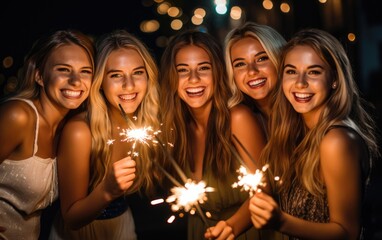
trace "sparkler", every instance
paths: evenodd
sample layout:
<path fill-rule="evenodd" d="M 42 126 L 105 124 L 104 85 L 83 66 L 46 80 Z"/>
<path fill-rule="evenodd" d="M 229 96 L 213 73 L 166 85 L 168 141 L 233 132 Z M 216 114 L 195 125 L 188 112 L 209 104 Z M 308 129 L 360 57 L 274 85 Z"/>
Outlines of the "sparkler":
<path fill-rule="evenodd" d="M 207 199 L 206 192 L 212 192 L 214 189 L 210 187 L 206 187 L 206 185 L 202 180 L 198 183 L 188 179 L 180 167 L 175 160 L 164 146 L 165 146 L 157 135 L 161 131 L 153 131 L 152 127 L 136 128 L 135 127 L 131 129 L 123 129 L 120 135 L 125 136 L 125 138 L 121 141 L 133 142 L 131 154 L 138 155 L 134 150 L 137 143 L 149 145 L 149 141 L 156 143 L 158 143 L 180 177 L 185 184 L 183 185 L 180 183 L 170 174 L 156 161 L 152 161 L 172 182 L 176 186 L 171 189 L 172 194 L 166 200 L 166 202 L 171 204 L 171 210 L 176 211 L 183 209 L 187 212 L 195 212 L 195 208 L 208 228 L 209 226 L 207 220 L 202 210 L 199 205 L 205 202 Z M 121 105 L 119 105 L 124 118 L 133 126 L 136 126 L 128 117 Z M 159 203 L 164 201 L 157 200 L 153 203 Z"/>
<path fill-rule="evenodd" d="M 249 173 L 246 166 L 244 162 L 234 147 L 230 146 L 232 151 L 241 164 L 240 168 L 236 171 L 239 173 L 238 179 L 239 180 L 232 185 L 233 188 L 242 187 L 243 190 L 249 192 L 250 197 L 252 197 L 255 192 L 257 192 L 261 191 L 261 187 L 262 187 L 266 186 L 266 182 L 264 178 L 264 174 L 268 167 L 268 164 L 264 165 L 261 170 L 257 169 L 256 169 L 255 173 Z M 245 152 L 251 159 L 253 162 L 254 160 L 248 151 L 235 135 L 233 135 L 233 138 Z"/>

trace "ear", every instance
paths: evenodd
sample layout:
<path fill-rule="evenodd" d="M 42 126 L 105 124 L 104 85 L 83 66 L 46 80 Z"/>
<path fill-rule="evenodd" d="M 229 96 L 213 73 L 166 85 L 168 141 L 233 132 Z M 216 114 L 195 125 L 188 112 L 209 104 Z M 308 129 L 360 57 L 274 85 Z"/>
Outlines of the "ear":
<path fill-rule="evenodd" d="M 36 71 L 35 76 L 35 80 L 37 84 L 43 87 L 44 85 L 42 77 L 39 71 Z"/>

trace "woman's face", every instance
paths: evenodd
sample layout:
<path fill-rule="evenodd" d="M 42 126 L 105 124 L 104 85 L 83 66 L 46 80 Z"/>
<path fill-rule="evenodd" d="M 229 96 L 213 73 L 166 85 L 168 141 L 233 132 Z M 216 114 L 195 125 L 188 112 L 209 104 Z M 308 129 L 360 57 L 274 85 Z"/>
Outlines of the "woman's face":
<path fill-rule="evenodd" d="M 282 78 L 283 90 L 286 97 L 298 113 L 302 114 L 305 120 L 313 124 L 316 124 L 319 116 L 323 109 L 331 91 L 332 83 L 329 66 L 325 63 L 311 47 L 307 46 L 296 46 L 287 53 L 284 64 Z"/>
<path fill-rule="evenodd" d="M 110 105 L 119 111 L 119 103 L 127 114 L 134 114 L 146 94 L 148 85 L 148 76 L 144 62 L 139 53 L 135 49 L 121 48 L 112 52 L 106 62 L 104 78 L 102 84 L 102 89 L 106 98 Z"/>
<path fill-rule="evenodd" d="M 93 76 L 93 70 L 90 58 L 85 50 L 81 47 L 74 44 L 64 45 L 54 50 L 48 58 L 45 67 L 44 71 L 41 75 L 37 77 L 37 83 L 43 87 L 42 94 L 46 96 L 50 101 L 61 108 L 68 109 L 75 109 L 79 107 L 87 97 L 88 97 Z"/>
<path fill-rule="evenodd" d="M 270 59 L 267 53 L 261 44 L 256 38 L 250 37 L 246 37 L 239 40 L 233 44 L 230 51 L 233 71 L 234 79 L 237 86 L 241 91 L 255 100 L 259 101 L 268 99 L 270 91 L 274 89 L 277 82 L 277 73 L 276 68 Z"/>
<path fill-rule="evenodd" d="M 213 93 L 213 79 L 212 64 L 209 55 L 203 48 L 192 45 L 188 45 L 179 50 L 176 55 L 175 60 L 176 67 L 178 74 L 178 95 L 190 108 L 200 108 L 210 104 Z"/>

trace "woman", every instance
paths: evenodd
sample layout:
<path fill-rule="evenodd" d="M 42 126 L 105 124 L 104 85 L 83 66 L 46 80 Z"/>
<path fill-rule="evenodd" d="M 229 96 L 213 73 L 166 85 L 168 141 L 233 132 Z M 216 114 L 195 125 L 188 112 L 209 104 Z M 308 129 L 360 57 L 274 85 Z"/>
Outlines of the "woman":
<path fill-rule="evenodd" d="M 251 110 L 243 105 L 238 105 L 229 110 L 227 104 L 227 100 L 230 96 L 225 66 L 221 47 L 211 35 L 193 30 L 189 30 L 174 36 L 163 53 L 161 61 L 161 74 L 160 79 L 163 122 L 162 133 L 166 141 L 174 144 L 170 151 L 188 177 L 195 182 L 204 181 L 208 186 L 213 187 L 216 191 L 207 195 L 208 199 L 201 207 L 204 212 L 209 212 L 212 216 L 204 222 L 198 214 L 188 216 L 188 239 L 218 238 L 223 239 L 243 239 L 247 237 L 254 238 L 256 233 L 254 229 L 250 229 L 250 221 L 248 209 L 248 193 L 230 186 L 237 180 L 237 170 L 239 166 L 239 162 L 231 150 L 231 146 L 236 146 L 250 172 L 254 172 L 258 167 L 252 159 L 258 159 L 260 152 L 265 144 L 265 138 L 260 126 Z M 231 138 L 233 134 L 239 139 L 253 158 L 248 157 L 242 148 L 232 143 Z"/>
<path fill-rule="evenodd" d="M 150 126 L 154 129 L 159 129 L 158 113 L 157 68 L 154 60 L 144 45 L 134 36 L 123 30 L 117 30 L 100 38 L 96 46 L 96 69 L 94 82 L 91 88 L 89 110 L 76 116 L 68 121 L 63 130 L 58 151 L 58 175 L 62 218 L 58 217 L 51 234 L 51 239 L 136 239 L 134 220 L 125 195 L 139 190 L 152 188 L 155 175 L 151 162 L 156 155 L 144 145 L 138 143 L 134 150 L 140 155 L 136 156 L 131 153 L 133 143 L 129 141 L 123 141 L 125 137 L 121 136 L 126 130 L 130 130 L 134 127 L 141 127 Z"/>
<path fill-rule="evenodd" d="M 258 24 L 252 22 L 248 22 L 243 25 L 232 30 L 228 33 L 225 39 L 225 57 L 229 81 L 229 85 L 233 94 L 227 103 L 232 107 L 242 102 L 253 109 L 262 124 L 263 129 L 267 134 L 268 130 L 267 124 L 272 109 L 272 97 L 277 81 L 278 74 L 277 69 L 279 62 L 279 57 L 282 47 L 286 42 L 284 38 L 275 30 L 269 26 Z"/>
<path fill-rule="evenodd" d="M 270 226 L 294 239 L 355 239 L 362 238 L 361 222 L 362 210 L 362 202 L 365 197 L 370 174 L 371 160 L 379 155 L 374 132 L 374 123 L 364 107 L 352 74 L 351 65 L 340 42 L 327 32 L 316 29 L 307 29 L 299 32 L 287 43 L 281 56 L 280 71 L 282 82 L 277 87 L 276 100 L 271 122 L 270 140 L 263 153 L 261 160 L 270 163 L 270 171 L 281 177 L 282 183 L 278 188 L 281 201 L 280 207 L 266 192 L 257 194 L 251 199 L 250 208 L 253 224 L 258 228 Z"/>
<path fill-rule="evenodd" d="M 42 210 L 48 206 L 57 198 L 56 159 L 57 137 L 64 119 L 70 111 L 79 108 L 88 96 L 92 80 L 94 67 L 93 60 L 93 42 L 81 32 L 71 30 L 65 31 L 60 30 L 42 37 L 36 41 L 31 50 L 25 59 L 19 90 L 15 95 L 5 100 L 0 107 L 0 176 L 0 225 L 6 229 L 3 233 L 5 239 L 38 239 L 40 231 L 40 219 Z"/>

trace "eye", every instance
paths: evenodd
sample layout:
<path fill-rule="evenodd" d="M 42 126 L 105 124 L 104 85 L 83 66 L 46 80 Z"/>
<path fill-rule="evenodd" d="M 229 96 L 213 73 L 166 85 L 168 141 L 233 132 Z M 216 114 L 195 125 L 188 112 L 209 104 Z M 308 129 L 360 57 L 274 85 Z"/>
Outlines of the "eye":
<path fill-rule="evenodd" d="M 212 68 L 208 65 L 203 65 L 205 66 L 201 66 L 200 69 L 202 71 L 209 70 Z"/>
<path fill-rule="evenodd" d="M 260 56 L 257 61 L 260 62 L 266 61 L 270 58 L 266 55 L 262 55 L 264 56 Z"/>
<path fill-rule="evenodd" d="M 293 75 L 291 74 L 296 74 L 296 71 L 293 69 L 285 69 L 284 72 L 286 74 Z"/>
<path fill-rule="evenodd" d="M 233 68 L 238 68 L 246 65 L 245 62 L 238 62 L 233 65 L 235 67 Z"/>
<path fill-rule="evenodd" d="M 70 69 L 66 67 L 60 67 L 56 69 L 58 70 L 56 71 L 63 72 L 70 72 Z"/>
<path fill-rule="evenodd" d="M 309 75 L 320 75 L 321 73 L 321 71 L 317 70 L 311 70 L 309 73 Z"/>
<path fill-rule="evenodd" d="M 93 73 L 92 70 L 88 69 L 85 69 L 80 72 L 82 73 L 91 75 Z"/>
<path fill-rule="evenodd" d="M 142 70 L 138 70 L 140 71 L 136 71 L 135 70 L 134 75 L 143 75 L 144 73 L 144 71 Z"/>
<path fill-rule="evenodd" d="M 122 76 L 123 75 L 119 73 L 115 73 L 108 76 L 111 78 L 121 78 Z"/>
<path fill-rule="evenodd" d="M 177 68 L 177 72 L 180 73 L 184 73 L 189 71 L 185 68 Z"/>

